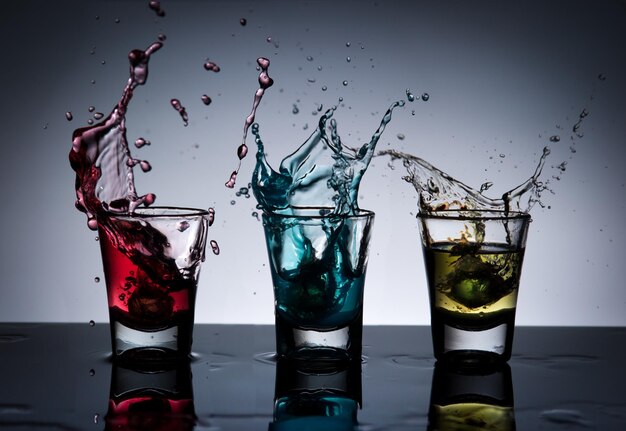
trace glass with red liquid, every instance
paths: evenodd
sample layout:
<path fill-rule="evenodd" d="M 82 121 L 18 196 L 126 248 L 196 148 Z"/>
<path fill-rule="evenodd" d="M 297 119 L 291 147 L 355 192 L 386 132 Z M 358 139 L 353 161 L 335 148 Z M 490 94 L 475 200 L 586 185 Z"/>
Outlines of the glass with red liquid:
<path fill-rule="evenodd" d="M 109 212 L 98 215 L 98 227 L 107 291 L 113 354 L 114 359 L 140 361 L 176 359 L 188 357 L 191 352 L 196 292 L 201 263 L 204 259 L 209 216 L 208 211 L 192 208 L 152 207 L 136 209 L 133 213 L 116 214 Z"/>

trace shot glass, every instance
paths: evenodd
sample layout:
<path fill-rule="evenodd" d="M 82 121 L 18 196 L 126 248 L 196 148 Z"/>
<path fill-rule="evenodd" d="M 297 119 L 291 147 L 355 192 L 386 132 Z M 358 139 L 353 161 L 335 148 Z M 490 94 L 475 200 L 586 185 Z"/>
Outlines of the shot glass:
<path fill-rule="evenodd" d="M 191 352 L 196 294 L 201 262 L 204 258 L 208 225 L 208 212 L 200 209 L 165 207 L 138 208 L 133 214 L 118 214 L 108 213 L 98 216 L 98 228 L 107 290 L 113 355 L 115 360 L 147 361 L 186 358 Z"/>
<path fill-rule="evenodd" d="M 435 357 L 439 360 L 471 363 L 506 362 L 511 356 L 516 308 L 520 278 L 530 216 L 524 213 L 499 211 L 451 210 L 418 215 L 429 289 L 432 338 Z"/>
<path fill-rule="evenodd" d="M 374 212 L 362 210 L 353 215 L 333 215 L 330 208 L 292 207 L 281 211 L 263 214 L 263 222 L 275 295 L 276 342 L 277 356 L 297 360 L 316 361 L 320 364 L 354 359 L 359 361 L 362 343 L 363 295 L 370 237 L 374 219 Z"/>

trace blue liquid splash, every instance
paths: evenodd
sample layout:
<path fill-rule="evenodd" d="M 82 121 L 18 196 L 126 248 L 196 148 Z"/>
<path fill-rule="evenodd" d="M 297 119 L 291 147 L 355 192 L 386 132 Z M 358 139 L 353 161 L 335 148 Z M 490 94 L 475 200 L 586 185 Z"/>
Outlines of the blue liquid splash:
<path fill-rule="evenodd" d="M 319 207 L 332 208 L 332 214 L 353 215 L 359 212 L 357 197 L 361 180 L 375 153 L 376 146 L 387 125 L 391 120 L 393 109 L 406 105 L 404 101 L 397 101 L 392 104 L 383 117 L 378 128 L 367 143 L 358 148 L 352 148 L 343 144 L 339 135 L 336 121 L 333 116 L 337 106 L 328 109 L 320 119 L 317 128 L 297 150 L 283 159 L 277 172 L 266 161 L 264 145 L 259 132 L 259 125 L 255 123 L 251 129 L 257 145 L 256 164 L 253 174 L 252 186 L 253 192 L 261 208 L 267 212 L 274 212 L 291 207 Z"/>

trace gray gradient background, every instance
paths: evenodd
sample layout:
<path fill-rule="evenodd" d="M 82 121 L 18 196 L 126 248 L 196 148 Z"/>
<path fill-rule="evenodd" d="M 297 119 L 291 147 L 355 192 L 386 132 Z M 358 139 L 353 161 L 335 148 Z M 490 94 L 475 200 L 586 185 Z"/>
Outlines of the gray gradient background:
<path fill-rule="evenodd" d="M 152 57 L 148 84 L 138 89 L 128 115 L 128 138 L 146 137 L 153 145 L 133 153 L 152 162 L 153 172 L 136 175 L 139 192 L 156 192 L 159 204 L 216 207 L 217 219 L 209 234 L 221 244 L 220 256 L 208 255 L 201 274 L 196 321 L 203 323 L 273 323 L 273 296 L 261 224 L 251 216 L 255 203 L 222 186 L 236 162 L 235 152 L 257 83 L 256 57 L 271 58 L 270 74 L 275 80 L 256 116 L 273 165 L 307 138 L 320 116 L 311 115 L 319 104 L 329 107 L 342 95 L 346 103 L 335 113 L 344 142 L 355 146 L 370 138 L 386 108 L 409 88 L 417 94 L 428 92 L 431 97 L 398 110 L 379 145 L 415 153 L 472 186 L 493 180 L 493 197 L 528 178 L 551 134 L 562 136 L 546 166 L 547 178 L 555 172 L 550 166 L 568 160 L 567 169 L 544 202 L 552 208 L 534 208 L 518 308 L 519 325 L 626 325 L 624 196 L 626 124 L 626 4 L 622 1 L 513 2 L 323 1 L 161 1 L 167 17 L 158 19 L 146 1 L 6 1 L 0 13 L 2 112 L 0 172 L 2 215 L 2 239 L 0 321 L 108 321 L 104 282 L 94 283 L 94 276 L 102 277 L 99 247 L 82 214 L 74 209 L 73 175 L 67 159 L 73 130 L 86 124 L 90 104 L 106 115 L 118 100 L 128 76 L 127 52 L 148 46 L 160 31 L 168 35 L 164 48 Z M 424 271 L 415 218 L 416 194 L 402 179 L 402 165 L 390 170 L 385 159 L 375 159 L 362 184 L 360 205 L 377 213 L 366 286 L 365 322 L 369 324 L 427 324 L 429 319 Z M 569 152 L 569 132 L 582 108 L 590 110 L 574 155 Z M 190 123 L 186 128 L 168 101 L 178 97 L 189 111 Z M 244 186 L 253 169 L 253 155 L 245 159 L 238 184 Z M 219 74 L 205 71 L 201 66 L 207 57 L 222 66 Z M 214 101 L 206 108 L 199 99 L 206 92 Z M 75 114 L 72 123 L 64 118 L 67 110 Z M 238 22 L 243 16 L 249 21 L 244 28 Z M 294 102 L 301 112 L 292 114 Z"/>

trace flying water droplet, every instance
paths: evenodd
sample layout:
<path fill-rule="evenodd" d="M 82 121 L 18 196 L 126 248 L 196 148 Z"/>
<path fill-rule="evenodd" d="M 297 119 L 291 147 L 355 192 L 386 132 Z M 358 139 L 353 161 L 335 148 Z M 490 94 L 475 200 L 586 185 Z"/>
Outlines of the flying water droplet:
<path fill-rule="evenodd" d="M 422 100 L 424 101 L 428 101 L 430 96 L 429 95 L 428 93 L 423 93 L 421 97 Z"/>
<path fill-rule="evenodd" d="M 309 56 L 306 57 L 306 60 L 310 62 L 313 61 L 313 57 L 309 55 Z"/>
<path fill-rule="evenodd" d="M 96 276 L 95 278 L 94 276 L 94 281 L 95 283 L 99 283 L 100 281 L 100 277 Z"/>
<path fill-rule="evenodd" d="M 343 86 L 347 86 L 348 85 L 348 81 L 346 80 L 345 79 L 342 83 Z"/>
<path fill-rule="evenodd" d="M 351 57 L 349 56 L 347 56 L 346 59 L 347 62 L 351 62 Z"/>
<path fill-rule="evenodd" d="M 136 148 L 140 148 L 146 145 L 150 145 L 151 144 L 150 141 L 143 139 L 145 138 L 140 137 L 135 140 L 134 144 Z"/>
<path fill-rule="evenodd" d="M 488 182 L 490 181 L 483 183 L 480 187 L 479 192 L 481 193 L 487 190 L 493 186 L 493 182 Z"/>
<path fill-rule="evenodd" d="M 212 100 L 208 95 L 204 94 L 201 97 L 202 102 L 207 106 L 211 104 Z"/>
<path fill-rule="evenodd" d="M 68 121 L 72 121 L 73 117 L 73 116 L 72 112 L 68 111 L 65 114 L 65 116 Z"/>
<path fill-rule="evenodd" d="M 299 113 L 299 109 L 296 104 L 293 104 L 292 113 L 293 114 L 297 114 Z"/>
<path fill-rule="evenodd" d="M 95 322 L 94 320 L 90 320 L 89 322 L 89 326 L 91 327 L 95 326 Z"/>
<path fill-rule="evenodd" d="M 185 108 L 178 99 L 173 98 L 170 102 L 173 108 L 178 112 L 182 119 L 185 127 L 188 126 L 188 115 Z"/>
<path fill-rule="evenodd" d="M 598 79 L 601 81 L 605 81 L 606 80 L 606 76 L 605 75 L 601 73 L 601 74 L 598 75 Z"/>
<path fill-rule="evenodd" d="M 210 244 L 212 251 L 215 255 L 219 255 L 220 253 L 220 249 L 218 244 L 217 241 L 211 239 Z"/>
<path fill-rule="evenodd" d="M 241 18 L 240 21 L 239 20 L 241 26 L 246 26 L 247 22 L 247 19 L 245 18 Z"/>
<path fill-rule="evenodd" d="M 560 136 L 558 135 L 554 135 L 549 138 L 550 142 L 554 142 L 555 143 L 560 141 Z"/>
<path fill-rule="evenodd" d="M 244 143 L 242 143 L 238 148 L 237 153 L 239 160 L 241 160 L 246 156 L 248 152 L 248 148 L 246 144 Z"/>
<path fill-rule="evenodd" d="M 415 97 L 410 90 L 411 89 L 406 89 L 406 93 L 407 99 L 409 102 L 413 102 L 415 101 Z"/>
<path fill-rule="evenodd" d="M 220 68 L 217 64 L 213 62 L 208 61 L 204 63 L 204 69 L 208 71 L 212 71 L 216 73 L 220 72 L 221 69 Z"/>
<path fill-rule="evenodd" d="M 405 135 L 401 133 L 399 133 L 398 132 L 397 137 L 399 140 L 403 140 L 405 139 Z"/>
<path fill-rule="evenodd" d="M 97 112 L 93 114 L 94 118 L 94 119 L 99 120 L 104 117 L 104 114 L 99 112 Z"/>
<path fill-rule="evenodd" d="M 325 85 L 323 85 L 321 89 L 323 90 L 321 91 L 327 91 L 327 86 Z"/>
<path fill-rule="evenodd" d="M 161 33 L 159 33 L 157 37 L 160 42 L 164 42 L 167 38 L 165 34 Z"/>
<path fill-rule="evenodd" d="M 151 0 L 149 3 L 149 8 L 153 10 L 157 15 L 157 16 L 161 17 L 165 16 L 165 12 L 161 7 L 160 2 L 155 0 Z"/>
<path fill-rule="evenodd" d="M 215 214 L 215 209 L 211 207 L 209 208 L 208 209 L 208 222 L 209 226 L 212 226 L 214 222 Z"/>
<path fill-rule="evenodd" d="M 269 76 L 268 69 L 270 65 L 270 60 L 264 57 L 259 57 L 257 60 L 257 64 L 260 69 L 260 72 L 258 78 L 259 87 L 254 95 L 252 108 L 250 113 L 246 118 L 244 123 L 242 143 L 238 148 L 237 153 L 239 161 L 236 169 L 231 174 L 230 178 L 224 185 L 229 188 L 234 188 L 238 172 L 241 166 L 241 161 L 246 155 L 248 150 L 245 143 L 248 131 L 254 122 L 256 111 L 266 90 L 272 86 L 274 82 L 272 78 Z"/>
<path fill-rule="evenodd" d="M 95 371 L 94 369 L 90 369 L 89 371 L 89 375 L 93 377 L 94 375 L 95 377 Z"/>
<path fill-rule="evenodd" d="M 225 186 L 229 188 L 233 188 L 236 182 L 237 176 L 237 171 L 233 171 L 229 179 L 225 184 Z M 232 201 L 231 204 L 234 204 Z"/>
<path fill-rule="evenodd" d="M 89 106 L 88 108 L 88 112 L 92 113 L 93 112 L 95 111 L 95 107 L 93 106 Z"/>

